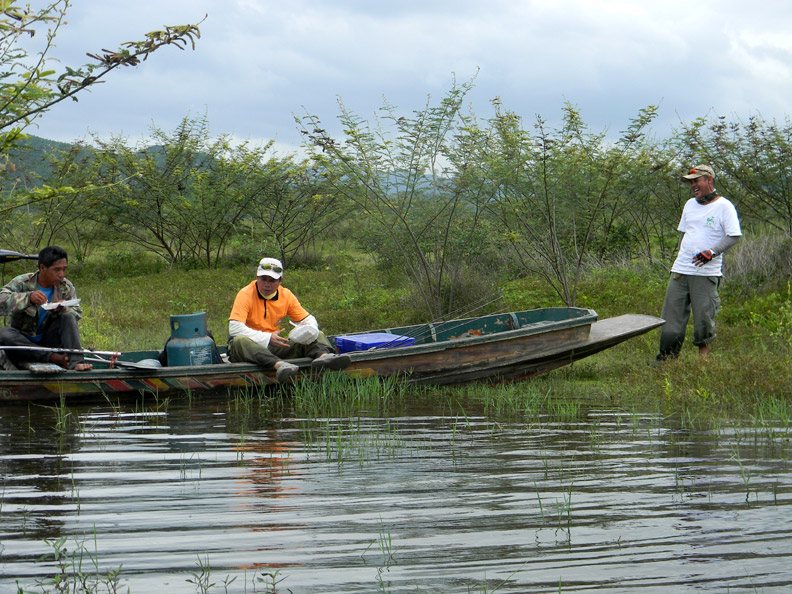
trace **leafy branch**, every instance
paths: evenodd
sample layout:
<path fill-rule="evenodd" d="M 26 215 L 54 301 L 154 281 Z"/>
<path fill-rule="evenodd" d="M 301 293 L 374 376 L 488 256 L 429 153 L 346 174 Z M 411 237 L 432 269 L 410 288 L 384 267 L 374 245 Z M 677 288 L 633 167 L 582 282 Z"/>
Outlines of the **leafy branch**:
<path fill-rule="evenodd" d="M 22 7 L 13 0 L 0 0 L 0 153 L 5 154 L 22 136 L 23 129 L 55 105 L 69 98 L 77 101 L 77 94 L 89 87 L 99 83 L 110 72 L 120 67 L 133 67 L 146 60 L 152 53 L 165 46 L 174 46 L 182 50 L 188 47 L 194 49 L 200 36 L 199 26 L 205 19 L 196 24 L 170 26 L 145 34 L 144 40 L 123 42 L 117 50 L 104 49 L 87 55 L 92 61 L 77 68 L 65 67 L 60 73 L 46 66 L 55 59 L 49 56 L 59 29 L 65 24 L 65 17 L 71 0 L 55 0 L 42 9 L 32 9 L 28 6 Z M 22 39 L 35 37 L 37 29 L 47 27 L 43 47 L 32 57 L 21 44 Z"/>

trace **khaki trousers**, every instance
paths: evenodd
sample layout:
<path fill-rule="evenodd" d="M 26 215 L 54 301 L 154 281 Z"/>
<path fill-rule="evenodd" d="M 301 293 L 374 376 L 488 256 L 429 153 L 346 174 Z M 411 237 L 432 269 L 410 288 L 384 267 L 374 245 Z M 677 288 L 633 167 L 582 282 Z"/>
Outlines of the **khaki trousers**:
<path fill-rule="evenodd" d="M 291 343 L 289 348 L 272 347 L 266 348 L 244 336 L 233 337 L 230 341 L 228 347 L 228 354 L 231 362 L 247 362 L 257 364 L 270 369 L 280 360 L 307 357 L 314 359 L 326 353 L 336 353 L 322 331 L 316 341 L 307 345 Z"/>
<path fill-rule="evenodd" d="M 697 346 L 707 345 L 716 338 L 715 327 L 715 318 L 720 308 L 720 300 L 718 289 L 721 277 L 713 277 L 686 275 L 671 273 L 662 309 L 661 317 L 666 321 L 661 331 L 658 359 L 674 358 L 679 355 L 686 335 L 686 329 L 691 312 L 693 316 L 693 344 Z"/>

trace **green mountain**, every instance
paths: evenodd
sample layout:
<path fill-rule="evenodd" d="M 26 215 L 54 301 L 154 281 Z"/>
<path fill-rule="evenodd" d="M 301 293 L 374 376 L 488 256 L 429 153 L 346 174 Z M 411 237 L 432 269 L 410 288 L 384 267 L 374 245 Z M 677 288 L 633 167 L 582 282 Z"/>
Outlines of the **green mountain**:
<path fill-rule="evenodd" d="M 41 184 L 41 180 L 47 178 L 52 172 L 51 159 L 61 152 L 69 151 L 74 145 L 33 136 L 29 136 L 21 141 L 15 148 L 10 151 L 8 161 L 4 169 L 0 173 L 0 191 L 10 189 L 15 186 L 30 187 L 35 187 Z"/>

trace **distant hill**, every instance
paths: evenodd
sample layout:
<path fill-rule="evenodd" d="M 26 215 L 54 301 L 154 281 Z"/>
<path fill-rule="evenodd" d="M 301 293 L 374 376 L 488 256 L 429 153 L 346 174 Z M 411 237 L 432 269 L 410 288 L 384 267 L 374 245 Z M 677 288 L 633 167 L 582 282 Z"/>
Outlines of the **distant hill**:
<path fill-rule="evenodd" d="M 58 152 L 67 151 L 73 146 L 72 144 L 55 141 L 33 136 L 29 136 L 18 144 L 9 154 L 8 165 L 4 171 L 0 172 L 0 190 L 8 189 L 13 185 L 22 185 L 26 187 L 35 187 L 41 185 L 41 180 L 49 176 L 53 170 L 50 164 L 51 159 L 56 156 Z"/>
<path fill-rule="evenodd" d="M 54 169 L 50 163 L 59 153 L 68 151 L 79 143 L 65 143 L 46 139 L 34 136 L 30 136 L 23 140 L 9 153 L 8 166 L 4 169 L 0 169 L 0 192 L 16 187 L 34 188 L 42 185 L 43 181 L 50 177 Z M 164 162 L 165 156 L 165 148 L 161 145 L 154 144 L 138 150 L 144 150 L 159 160 Z M 87 157 L 91 154 L 89 149 L 82 146 L 77 158 Z M 194 157 L 196 165 L 206 157 L 206 153 L 198 152 Z"/>

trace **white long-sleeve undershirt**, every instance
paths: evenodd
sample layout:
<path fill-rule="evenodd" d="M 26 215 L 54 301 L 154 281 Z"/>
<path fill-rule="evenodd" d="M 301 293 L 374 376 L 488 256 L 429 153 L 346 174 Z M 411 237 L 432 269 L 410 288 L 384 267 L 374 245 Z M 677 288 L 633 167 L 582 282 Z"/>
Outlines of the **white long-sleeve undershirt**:
<path fill-rule="evenodd" d="M 244 336 L 252 340 L 267 349 L 271 339 L 272 333 L 260 331 L 254 329 L 237 320 L 229 320 L 229 336 L 233 337 L 240 336 Z M 295 325 L 309 325 L 318 328 L 318 322 L 313 315 L 309 315 Z"/>

